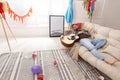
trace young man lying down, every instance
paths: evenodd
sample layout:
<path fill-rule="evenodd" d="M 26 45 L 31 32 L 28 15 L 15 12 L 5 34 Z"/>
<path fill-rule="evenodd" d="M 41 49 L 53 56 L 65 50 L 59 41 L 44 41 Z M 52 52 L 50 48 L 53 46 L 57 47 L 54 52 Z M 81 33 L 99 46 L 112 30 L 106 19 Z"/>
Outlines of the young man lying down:
<path fill-rule="evenodd" d="M 70 36 L 67 38 L 69 40 L 67 42 L 71 40 L 74 40 L 74 38 L 76 43 L 76 41 L 79 42 L 79 44 L 87 48 L 92 54 L 93 55 L 99 59 L 103 60 L 108 63 L 111 64 L 113 64 L 116 60 L 111 61 L 110 59 L 112 58 L 112 59 L 113 59 L 115 58 L 106 57 L 100 52 L 97 50 L 101 48 L 106 44 L 107 40 L 102 38 L 95 38 L 97 39 L 91 38 L 91 36 L 90 32 L 86 31 L 88 30 L 80 29 L 79 30 L 74 28 L 73 29 L 72 31 L 71 29 L 70 35 L 72 34 L 71 38 Z M 63 44 L 64 42 L 63 41 L 65 37 L 65 35 L 62 35 L 60 39 Z M 78 37 L 76 40 L 76 37 L 77 35 Z M 65 46 L 64 43 L 63 45 Z"/>

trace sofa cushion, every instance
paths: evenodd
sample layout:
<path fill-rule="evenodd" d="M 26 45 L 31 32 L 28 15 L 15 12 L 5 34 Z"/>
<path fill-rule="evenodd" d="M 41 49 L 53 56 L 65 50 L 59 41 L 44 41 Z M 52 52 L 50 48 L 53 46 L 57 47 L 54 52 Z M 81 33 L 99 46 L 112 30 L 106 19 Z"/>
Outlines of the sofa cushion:
<path fill-rule="evenodd" d="M 120 49 L 120 42 L 114 39 L 109 38 L 108 40 L 107 38 L 107 40 L 110 46 L 111 45 L 115 47 Z"/>
<path fill-rule="evenodd" d="M 87 53 L 88 49 L 82 46 L 79 48 L 79 55 L 82 56 L 86 51 Z"/>
<path fill-rule="evenodd" d="M 111 32 L 110 30 L 109 37 L 110 38 L 120 41 L 120 30 L 112 30 Z"/>
<path fill-rule="evenodd" d="M 100 34 L 94 34 L 94 38 L 104 38 L 105 40 L 106 37 Z"/>
<path fill-rule="evenodd" d="M 109 54 L 119 60 L 120 60 L 120 49 L 117 48 L 110 45 L 108 47 L 103 50 L 103 52 L 105 52 Z"/>
<path fill-rule="evenodd" d="M 97 28 L 99 27 L 94 27 L 98 29 L 95 29 L 97 34 L 101 34 L 103 36 L 107 38 L 109 37 L 109 33 L 112 29 L 111 28 L 100 26 L 102 27 Z"/>
<path fill-rule="evenodd" d="M 118 61 L 112 65 L 115 67 L 120 71 L 120 62 Z"/>
<path fill-rule="evenodd" d="M 96 67 L 96 63 L 98 62 L 95 62 L 99 59 L 97 58 L 93 55 L 92 54 L 92 53 L 87 50 L 88 51 L 86 51 L 82 54 L 79 53 L 80 57 L 82 58 L 93 66 Z M 79 51 L 80 53 L 80 48 Z"/>

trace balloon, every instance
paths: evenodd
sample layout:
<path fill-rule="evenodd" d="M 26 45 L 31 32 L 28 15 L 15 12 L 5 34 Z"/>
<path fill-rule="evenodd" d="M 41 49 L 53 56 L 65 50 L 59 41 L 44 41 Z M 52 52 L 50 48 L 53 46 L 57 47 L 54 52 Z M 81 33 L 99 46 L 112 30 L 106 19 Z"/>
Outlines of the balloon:
<path fill-rule="evenodd" d="M 32 66 L 31 69 L 31 70 L 33 74 L 37 74 L 42 73 L 42 67 L 40 65 L 36 64 Z"/>
<path fill-rule="evenodd" d="M 37 79 L 40 80 L 38 79 L 43 80 L 44 79 L 44 75 L 40 74 L 38 76 L 37 74 Z"/>
<path fill-rule="evenodd" d="M 34 58 L 38 55 L 34 53 L 33 53 L 32 56 L 32 58 Z"/>

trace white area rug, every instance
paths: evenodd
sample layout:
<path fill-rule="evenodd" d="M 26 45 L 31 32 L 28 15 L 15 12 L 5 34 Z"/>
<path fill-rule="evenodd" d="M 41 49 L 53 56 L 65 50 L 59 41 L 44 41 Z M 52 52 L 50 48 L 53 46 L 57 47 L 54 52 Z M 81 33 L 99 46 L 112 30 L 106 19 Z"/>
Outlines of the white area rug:
<path fill-rule="evenodd" d="M 100 76 L 102 76 L 106 79 L 104 80 L 112 80 L 105 75 L 90 65 L 82 59 L 80 58 L 78 62 L 74 61 L 69 55 L 69 50 L 67 49 L 54 49 L 52 50 L 41 50 L 25 53 L 24 54 L 20 52 L 10 53 L 8 53 L 0 55 L 0 80 L 37 80 L 37 75 L 33 75 L 31 71 L 31 67 L 35 64 L 39 64 L 42 68 L 42 72 L 39 74 L 43 74 L 44 76 L 44 80 L 98 80 L 99 75 Z M 37 54 L 37 55 L 33 60 L 32 56 L 33 53 Z M 54 63 L 56 60 L 56 66 Z"/>

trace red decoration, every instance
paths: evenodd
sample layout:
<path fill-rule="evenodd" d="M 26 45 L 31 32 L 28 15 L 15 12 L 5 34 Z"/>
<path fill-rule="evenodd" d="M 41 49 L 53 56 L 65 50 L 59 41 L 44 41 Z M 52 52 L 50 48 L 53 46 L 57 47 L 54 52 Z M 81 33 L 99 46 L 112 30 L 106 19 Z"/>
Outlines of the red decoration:
<path fill-rule="evenodd" d="M 20 16 L 13 11 L 9 6 L 8 2 L 5 1 L 0 2 L 0 14 L 1 16 L 0 15 L 1 23 L 2 23 L 2 27 L 3 27 L 4 32 L 8 44 L 9 50 L 11 51 L 11 47 L 10 47 L 8 36 L 5 27 L 4 27 L 3 19 L 4 19 L 5 22 L 7 25 L 11 33 L 11 32 L 13 37 L 15 38 L 14 35 L 9 25 L 8 24 L 4 13 L 7 11 L 8 11 L 9 14 L 10 14 L 10 17 L 12 18 L 13 16 L 14 20 L 17 20 L 18 17 L 19 21 L 22 21 L 22 24 L 24 19 L 24 18 L 29 17 L 31 12 L 32 13 L 32 8 L 31 7 L 27 14 L 24 15 L 22 16 Z M 2 19 L 2 18 L 4 18 Z M 15 39 L 16 40 L 16 39 Z"/>
<path fill-rule="evenodd" d="M 99 76 L 98 79 L 99 80 L 104 80 L 104 77 L 103 76 Z"/>
<path fill-rule="evenodd" d="M 0 2 L 0 13 L 5 20 L 5 16 L 3 8 L 3 4 L 4 3 Z"/>
<path fill-rule="evenodd" d="M 55 65 L 57 65 L 57 63 L 55 59 L 53 63 Z"/>
<path fill-rule="evenodd" d="M 38 55 L 34 53 L 33 53 L 32 56 L 32 58 L 34 58 Z"/>
<path fill-rule="evenodd" d="M 44 80 L 44 75 L 40 74 L 38 76 L 37 74 L 37 79 L 40 80 Z"/>
<path fill-rule="evenodd" d="M 2 9 L 3 5 L 1 1 L 0 4 L 0 13 L 4 13 L 3 8 Z"/>
<path fill-rule="evenodd" d="M 91 0 L 88 0 L 86 7 L 86 9 L 88 12 L 90 8 Z"/>
<path fill-rule="evenodd" d="M 14 20 L 17 20 L 18 17 L 19 21 L 22 21 L 23 24 L 24 17 L 25 18 L 30 16 L 30 13 L 32 13 L 32 6 L 29 10 L 28 13 L 24 14 L 26 15 L 21 16 L 17 14 L 12 10 L 7 2 L 6 1 L 8 9 L 8 13 L 12 19 L 12 16 Z"/>
<path fill-rule="evenodd" d="M 17 20 L 18 17 L 19 21 L 22 21 L 23 24 L 23 21 L 25 18 L 30 16 L 30 13 L 32 13 L 32 6 L 29 10 L 28 13 L 24 14 L 26 15 L 21 16 L 15 13 L 10 7 L 8 3 L 9 2 L 0 2 L 0 13 L 4 19 L 6 19 L 5 16 L 4 11 L 5 13 L 4 7 L 7 7 L 8 9 L 8 13 L 12 19 L 12 16 L 14 20 Z M 7 4 L 6 6 L 4 5 Z"/>

